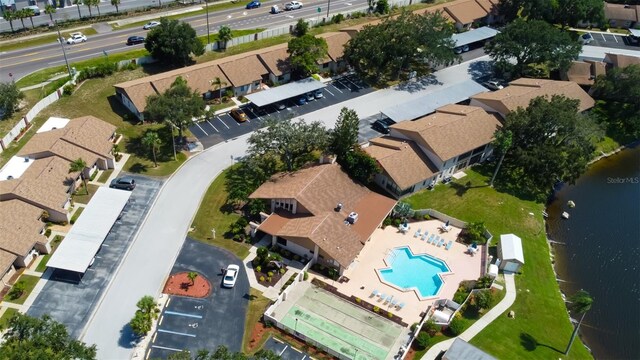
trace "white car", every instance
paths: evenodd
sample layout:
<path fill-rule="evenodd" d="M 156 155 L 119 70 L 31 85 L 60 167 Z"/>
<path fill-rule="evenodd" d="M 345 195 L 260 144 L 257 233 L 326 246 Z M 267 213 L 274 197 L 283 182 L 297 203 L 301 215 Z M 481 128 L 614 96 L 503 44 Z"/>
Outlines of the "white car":
<path fill-rule="evenodd" d="M 159 21 L 151 21 L 143 26 L 144 31 L 145 30 L 148 30 L 157 26 L 161 24 L 160 23 Z"/>
<path fill-rule="evenodd" d="M 494 80 L 491 80 L 484 83 L 482 84 L 488 89 L 496 91 L 496 90 L 500 90 L 504 88 L 499 82 Z"/>
<path fill-rule="evenodd" d="M 225 272 L 223 280 L 223 286 L 226 287 L 231 288 L 235 285 L 240 269 L 238 265 L 233 265 L 233 264 L 228 266 Z"/>
<path fill-rule="evenodd" d="M 580 40 L 583 45 L 587 45 L 594 41 L 594 40 L 593 36 L 589 33 L 585 33 L 580 36 Z"/>
<path fill-rule="evenodd" d="M 66 41 L 67 44 L 73 44 L 82 43 L 87 41 L 87 37 L 81 33 L 77 32 L 79 33 L 74 33 L 70 34 L 70 36 Z"/>
<path fill-rule="evenodd" d="M 285 5 L 285 10 L 294 10 L 302 8 L 303 4 L 300 2 L 296 1 L 292 1 L 286 4 Z"/>

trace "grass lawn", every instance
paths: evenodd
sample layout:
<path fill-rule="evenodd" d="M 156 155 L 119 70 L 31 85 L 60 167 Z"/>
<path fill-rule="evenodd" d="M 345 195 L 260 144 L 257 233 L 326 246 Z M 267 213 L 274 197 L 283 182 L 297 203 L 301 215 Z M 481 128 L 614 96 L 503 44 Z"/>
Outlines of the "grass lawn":
<path fill-rule="evenodd" d="M 240 215 L 226 210 L 226 193 L 224 183 L 227 170 L 225 170 L 214 180 L 208 189 L 204 197 L 192 224 L 195 230 L 190 233 L 190 236 L 196 239 L 228 250 L 235 254 L 238 258 L 243 259 L 248 255 L 249 245 L 233 241 L 231 238 L 225 238 L 225 234 L 233 223 L 239 219 Z M 211 229 L 216 229 L 216 238 L 212 239 Z"/>
<path fill-rule="evenodd" d="M 0 136 L 4 137 L 19 121 L 22 121 L 23 116 L 42 98 L 40 95 L 40 89 L 24 91 L 23 94 L 26 96 L 23 100 L 25 105 L 22 109 L 16 112 L 9 118 L 5 120 L 0 120 Z"/>
<path fill-rule="evenodd" d="M 70 223 L 73 224 L 75 223 L 80 216 L 84 210 L 84 207 L 78 207 L 74 213 L 71 219 L 70 218 Z"/>
<path fill-rule="evenodd" d="M 602 155 L 602 153 L 607 153 L 612 151 L 620 147 L 620 144 L 615 140 L 610 137 L 606 136 L 605 135 L 604 139 L 596 144 L 596 149 L 594 154 L 594 158 L 598 156 Z"/>
<path fill-rule="evenodd" d="M 103 183 L 107 183 L 106 182 L 113 172 L 113 169 L 103 170 L 97 181 L 98 182 Z"/>
<path fill-rule="evenodd" d="M 77 189 L 76 190 L 72 196 L 72 198 L 75 203 L 88 204 L 90 200 L 95 193 L 99 187 L 99 186 L 92 184 L 87 184 L 87 186 L 89 190 L 88 194 L 84 187 L 84 185 L 82 185 Z"/>
<path fill-rule="evenodd" d="M 56 33 L 52 33 L 51 35 L 44 36 L 26 40 L 26 39 L 17 40 L 14 42 L 0 45 L 0 52 L 10 51 L 30 47 L 54 43 L 57 43 L 57 39 L 58 37 Z M 91 35 L 98 34 L 96 30 L 92 28 L 86 28 L 79 31 L 86 35 Z M 65 39 L 69 38 L 71 32 L 65 31 L 60 33 Z"/>
<path fill-rule="evenodd" d="M 56 235 L 52 241 L 51 244 L 51 253 L 49 254 L 44 255 L 42 259 L 38 265 L 35 271 L 40 272 L 44 272 L 46 269 L 46 265 L 51 257 L 51 256 L 55 251 L 61 242 L 64 238 L 64 236 L 58 235 Z"/>
<path fill-rule="evenodd" d="M 245 328 L 242 345 L 243 352 L 247 353 L 248 348 L 254 326 L 259 322 L 264 312 L 271 302 L 271 300 L 263 296 L 261 292 L 255 289 L 251 288 L 249 297 L 250 299 L 245 320 Z"/>
<path fill-rule="evenodd" d="M 8 326 L 9 321 L 17 312 L 18 314 L 18 310 L 13 308 L 7 308 L 0 319 L 0 329 L 6 329 Z"/>
<path fill-rule="evenodd" d="M 9 294 L 5 295 L 3 300 L 9 302 L 17 304 L 23 304 L 33 289 L 40 278 L 35 276 L 29 275 L 21 275 L 18 282 L 23 282 L 25 285 L 25 290 L 20 297 L 16 299 L 12 299 Z"/>
<path fill-rule="evenodd" d="M 488 229 L 494 236 L 494 245 L 502 234 L 514 233 L 522 238 L 526 265 L 522 268 L 522 274 L 516 275 L 517 299 L 510 309 L 516 313 L 515 319 L 510 319 L 505 315 L 499 317 L 473 339 L 471 343 L 500 358 L 527 359 L 550 359 L 563 357 L 563 352 L 570 338 L 572 329 L 551 264 L 541 213 L 544 208 L 543 204 L 522 200 L 510 194 L 499 192 L 487 186 L 488 176 L 480 173 L 483 169 L 477 167 L 473 170 L 465 170 L 467 176 L 448 185 L 438 185 L 434 191 L 424 191 L 405 199 L 415 209 L 432 208 L 465 221 L 484 221 Z M 587 359 L 592 357 L 581 341 L 577 338 L 567 359 Z M 486 169 L 485 173 L 489 173 L 494 169 Z"/>

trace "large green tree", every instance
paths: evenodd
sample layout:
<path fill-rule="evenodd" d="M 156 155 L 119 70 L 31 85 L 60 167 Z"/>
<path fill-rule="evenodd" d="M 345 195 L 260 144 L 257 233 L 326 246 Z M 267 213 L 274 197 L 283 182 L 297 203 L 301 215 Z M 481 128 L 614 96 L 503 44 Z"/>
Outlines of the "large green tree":
<path fill-rule="evenodd" d="M 226 51 L 229 40 L 230 42 L 233 38 L 233 34 L 231 29 L 227 26 L 223 26 L 219 29 L 218 34 L 218 38 L 220 46 L 220 47 Z"/>
<path fill-rule="evenodd" d="M 344 106 L 341 110 L 334 129 L 330 131 L 330 139 L 329 150 L 336 155 L 339 161 L 343 159 L 346 154 L 358 146 L 358 135 L 360 120 L 355 110 L 349 109 Z"/>
<path fill-rule="evenodd" d="M 594 23 L 600 23 L 604 22 L 604 2 L 601 0 L 501 0 L 498 6 L 498 12 L 504 17 L 506 22 L 511 22 L 518 18 L 523 18 L 529 20 L 543 20 L 552 23 L 557 23 L 564 27 L 569 26 L 576 26 L 580 21 L 584 21 Z"/>
<path fill-rule="evenodd" d="M 606 124 L 608 135 L 620 142 L 630 142 L 640 138 L 640 65 L 631 65 L 624 68 L 614 68 L 607 71 L 606 75 L 602 75 L 597 78 L 592 90 L 593 96 L 598 100 L 595 111 L 599 116 L 602 122 Z"/>
<path fill-rule="evenodd" d="M 44 12 L 51 17 L 50 18 L 50 19 L 52 23 L 54 22 L 53 15 L 54 14 L 56 13 L 57 9 L 53 5 L 49 4 L 46 4 Z"/>
<path fill-rule="evenodd" d="M 1 119 L 6 119 L 12 116 L 18 107 L 20 100 L 24 98 L 24 94 L 18 89 L 17 85 L 13 82 L 0 83 L 0 115 Z"/>
<path fill-rule="evenodd" d="M 292 38 L 289 42 L 287 51 L 289 55 L 289 60 L 293 73 L 300 78 L 306 77 L 318 71 L 318 62 L 325 58 L 327 54 L 327 44 L 325 39 L 316 37 L 310 34 L 306 34 L 299 37 Z"/>
<path fill-rule="evenodd" d="M 9 22 L 11 30 L 11 32 L 14 32 L 15 30 L 13 26 L 13 21 L 17 19 L 18 19 L 18 17 L 15 11 L 7 10 L 5 10 L 3 16 L 5 20 Z"/>
<path fill-rule="evenodd" d="M 160 311 L 157 306 L 153 297 L 148 295 L 141 298 L 136 304 L 137 308 L 134 318 L 129 323 L 134 333 L 139 336 L 143 336 L 147 334 L 150 330 L 152 326 L 153 321 L 157 318 Z"/>
<path fill-rule="evenodd" d="M 429 73 L 432 67 L 443 65 L 450 65 L 460 58 L 452 52 L 454 44 L 451 38 L 454 32 L 453 25 L 438 12 L 421 15 L 404 12 L 397 17 L 385 19 L 381 24 L 373 26 L 366 26 L 352 39 L 345 46 L 344 58 L 361 77 L 382 83 L 407 76 L 412 72 L 419 76 Z"/>
<path fill-rule="evenodd" d="M 279 170 L 280 166 L 279 158 L 272 154 L 265 154 L 260 156 L 250 156 L 246 157 L 228 169 L 225 179 L 225 186 L 227 193 L 227 201 L 233 205 L 239 205 L 247 201 L 249 195 L 253 192 Z"/>
<path fill-rule="evenodd" d="M 588 292 L 584 290 L 580 290 L 570 298 L 569 308 L 574 315 L 580 315 L 580 319 L 575 326 L 573 331 L 569 343 L 564 353 L 566 356 L 569 352 L 577 334 L 586 314 L 591 308 L 593 301 L 593 299 Z"/>
<path fill-rule="evenodd" d="M 0 347 L 0 358 L 16 360 L 47 359 L 73 359 L 90 360 L 96 358 L 96 345 L 88 346 L 84 343 L 74 339 L 69 335 L 64 325 L 52 320 L 47 314 L 41 318 L 37 318 L 17 313 L 10 319 Z"/>
<path fill-rule="evenodd" d="M 509 137 L 509 132 L 513 143 L 505 156 L 500 177 L 505 179 L 504 184 L 543 200 L 557 181 L 573 182 L 584 172 L 595 148 L 593 144 L 602 136 L 601 130 L 590 117 L 578 113 L 579 101 L 561 96 L 554 96 L 550 99 L 542 97 L 534 98 L 526 109 L 521 108 L 507 115 L 503 127 L 497 132 L 496 137 Z"/>
<path fill-rule="evenodd" d="M 142 138 L 142 144 L 149 149 L 152 153 L 155 168 L 158 166 L 157 161 L 157 152 L 162 145 L 162 141 L 156 131 L 147 131 Z"/>
<path fill-rule="evenodd" d="M 190 63 L 192 54 L 198 56 L 204 54 L 204 46 L 198 38 L 195 30 L 188 23 L 176 20 L 172 20 L 165 18 L 161 18 L 159 26 L 153 28 L 148 34 L 145 43 L 145 47 L 153 57 L 161 62 L 175 66 L 184 66 Z"/>
<path fill-rule="evenodd" d="M 177 127 L 179 131 L 179 138 L 182 139 L 183 131 L 193 122 L 193 118 L 203 116 L 205 104 L 201 95 L 196 91 L 192 91 L 185 80 L 181 77 L 177 77 L 170 87 L 163 94 L 157 95 L 152 95 L 147 98 L 147 105 L 145 111 L 148 115 L 149 119 L 160 123 L 168 121 Z"/>
<path fill-rule="evenodd" d="M 512 78 L 518 78 L 525 74 L 528 67 L 540 65 L 546 66 L 550 71 L 557 70 L 566 70 L 570 67 L 571 63 L 580 53 L 582 45 L 567 33 L 542 20 L 532 20 L 528 21 L 517 19 L 508 25 L 489 43 L 485 47 L 485 51 L 495 62 L 496 69 L 499 73 L 507 74 Z"/>
<path fill-rule="evenodd" d="M 276 156 L 283 165 L 286 171 L 293 171 L 313 158 L 313 151 L 324 151 L 328 143 L 328 135 L 324 126 L 319 122 L 306 123 L 304 120 L 292 121 L 279 121 L 271 120 L 267 122 L 266 127 L 255 132 L 249 137 L 248 142 L 249 146 L 248 153 L 251 156 L 262 156 L 266 154 Z"/>
<path fill-rule="evenodd" d="M 359 147 L 357 147 L 345 154 L 344 158 L 340 163 L 349 176 L 358 181 L 364 184 L 368 184 L 374 180 L 375 175 L 381 172 L 381 169 L 376 159 L 371 156 Z"/>
<path fill-rule="evenodd" d="M 116 7 L 116 13 L 119 13 L 119 5 L 121 4 L 121 0 L 110 0 L 111 5 Z"/>

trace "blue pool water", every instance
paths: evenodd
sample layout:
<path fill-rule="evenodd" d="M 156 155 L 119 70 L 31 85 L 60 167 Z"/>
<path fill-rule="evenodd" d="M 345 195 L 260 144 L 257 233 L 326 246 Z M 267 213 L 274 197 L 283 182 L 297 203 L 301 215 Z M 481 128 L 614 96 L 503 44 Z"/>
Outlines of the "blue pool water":
<path fill-rule="evenodd" d="M 388 255 L 386 260 L 389 268 L 378 271 L 385 281 L 403 289 L 416 288 L 422 297 L 428 297 L 436 295 L 443 283 L 442 279 L 437 274 L 442 273 L 450 272 L 449 268 L 442 260 L 426 255 L 413 255 L 408 247 L 395 248 L 392 253 Z"/>

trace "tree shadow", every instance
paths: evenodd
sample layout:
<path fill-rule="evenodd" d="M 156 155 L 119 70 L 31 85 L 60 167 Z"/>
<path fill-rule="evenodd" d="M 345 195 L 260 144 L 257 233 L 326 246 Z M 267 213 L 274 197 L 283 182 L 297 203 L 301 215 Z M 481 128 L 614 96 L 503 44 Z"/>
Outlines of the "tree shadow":
<path fill-rule="evenodd" d="M 406 91 L 411 93 L 423 90 L 428 86 L 435 85 L 443 85 L 433 74 L 430 74 L 417 79 L 412 81 L 405 81 L 399 84 L 396 88 L 397 90 Z"/>
<path fill-rule="evenodd" d="M 489 80 L 494 74 L 494 68 L 492 62 L 488 60 L 483 60 L 481 61 L 475 61 L 471 63 L 468 69 L 468 72 L 472 79 L 477 82 L 481 82 Z"/>
<path fill-rule="evenodd" d="M 544 198 L 540 199 L 538 194 L 534 192 L 530 189 L 520 185 L 518 179 L 513 176 L 508 176 L 507 170 L 504 166 L 499 172 L 494 182 L 493 187 L 497 192 L 505 193 L 526 201 L 544 201 Z M 497 160 L 492 161 L 486 161 L 480 165 L 474 166 L 474 170 L 485 177 L 487 180 L 487 185 L 493 175 L 493 173 L 497 164 Z"/>
<path fill-rule="evenodd" d="M 472 186 L 471 182 L 467 181 L 465 184 L 461 184 L 456 182 L 451 182 L 450 185 L 455 191 L 455 195 L 459 197 L 463 197 L 470 189 L 476 188 L 480 188 L 488 186 L 489 185 Z"/>
<path fill-rule="evenodd" d="M 120 331 L 120 337 L 118 340 L 118 345 L 124 348 L 131 349 L 135 347 L 141 338 L 134 333 L 129 323 L 126 323 Z"/>
<path fill-rule="evenodd" d="M 254 300 L 258 298 L 256 297 L 258 296 L 249 294 L 245 294 L 244 293 L 243 298 L 249 300 L 249 301 L 253 301 Z"/>
<path fill-rule="evenodd" d="M 113 112 L 122 118 L 122 120 L 133 125 L 140 124 L 141 122 L 122 104 L 115 94 L 114 95 L 110 95 L 107 99 L 110 107 Z"/>
<path fill-rule="evenodd" d="M 531 334 L 527 333 L 520 333 L 520 343 L 523 348 L 528 351 L 533 351 L 539 346 L 548 348 L 557 352 L 563 354 L 564 352 L 554 347 L 544 344 L 539 343 Z"/>
<path fill-rule="evenodd" d="M 138 173 L 144 173 L 148 170 L 148 166 L 144 164 L 137 162 L 130 167 L 129 172 L 140 174 Z"/>

